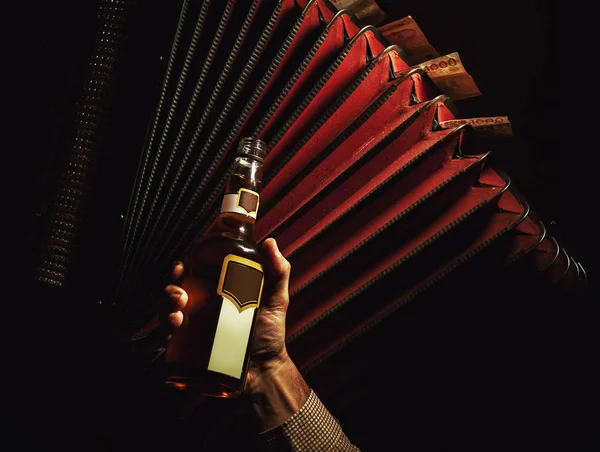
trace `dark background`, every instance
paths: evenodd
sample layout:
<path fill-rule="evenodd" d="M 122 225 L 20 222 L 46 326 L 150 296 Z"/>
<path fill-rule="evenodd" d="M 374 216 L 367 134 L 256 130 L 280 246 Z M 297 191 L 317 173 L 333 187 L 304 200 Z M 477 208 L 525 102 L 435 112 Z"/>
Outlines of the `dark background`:
<path fill-rule="evenodd" d="M 559 327 L 563 349 L 556 351 L 561 356 L 573 356 L 560 379 L 554 377 L 547 397 L 553 397 L 553 392 L 574 391 L 569 409 L 576 414 L 594 400 L 597 384 L 590 384 L 595 334 L 594 323 L 596 310 L 585 303 L 596 303 L 597 233 L 595 225 L 597 198 L 593 175 L 595 117 L 584 113 L 593 92 L 590 72 L 577 70 L 575 48 L 581 51 L 586 42 L 573 38 L 564 3 L 547 1 L 489 3 L 481 2 L 397 2 L 380 0 L 379 5 L 387 12 L 389 21 L 411 14 L 440 54 L 458 51 L 468 72 L 472 75 L 484 96 L 456 103 L 463 116 L 508 115 L 516 135 L 494 152 L 495 157 L 563 246 L 582 261 L 589 273 L 588 295 L 565 313 L 566 323 Z M 95 36 L 97 1 L 29 2 L 15 30 L 21 32 L 10 47 L 17 50 L 21 86 L 18 107 L 24 107 L 28 134 L 19 136 L 26 147 L 13 153 L 19 168 L 26 168 L 26 178 L 18 177 L 22 214 L 19 226 L 23 245 L 18 261 L 26 269 L 19 274 L 28 285 L 44 227 L 73 131 L 73 118 Z M 35 292 L 26 287 L 21 302 L 31 301 L 31 311 L 25 309 L 29 334 L 17 336 L 27 352 L 19 354 L 17 369 L 26 369 L 28 386 L 42 389 L 18 404 L 21 415 L 14 415 L 17 425 L 27 424 L 31 414 L 59 438 L 70 435 L 67 425 L 81 413 L 82 426 L 74 422 L 75 429 L 109 431 L 122 428 L 120 422 L 139 415 L 134 406 L 145 406 L 141 400 L 122 402 L 109 398 L 115 405 L 107 408 L 102 382 L 122 372 L 127 381 L 127 362 L 93 375 L 96 369 L 91 362 L 105 358 L 101 330 L 98 343 L 90 346 L 76 338 L 86 327 L 73 325 L 79 310 L 96 309 L 79 305 L 71 295 L 66 309 L 72 314 L 65 325 L 56 313 L 66 310 L 61 291 Z M 158 57 L 166 53 L 180 3 L 154 0 L 138 3 L 118 75 L 118 84 L 96 177 L 95 196 L 107 197 L 88 217 L 91 224 L 85 234 L 99 239 L 85 251 L 97 256 L 91 270 L 111 261 L 119 213 L 125 209 L 129 199 L 106 195 L 112 188 L 115 193 L 125 193 L 143 138 L 149 111 L 155 104 L 154 92 L 161 80 L 163 66 Z M 80 450 L 122 450 L 115 445 L 102 449 L 108 435 L 93 436 Z M 140 429 L 128 437 L 130 450 L 137 450 L 135 437 L 148 448 L 150 433 Z M 593 418 L 583 417 L 577 437 L 588 451 L 587 435 Z M 349 433 L 369 444 L 368 437 L 357 422 L 348 421 Z M 93 295 L 102 294 L 101 281 L 89 289 Z M 385 389 L 395 391 L 394 381 L 381 382 Z M 58 410 L 68 410 L 72 416 L 56 418 Z M 148 39 L 147 27 L 153 27 L 152 40 Z M 143 389 L 131 397 L 144 398 Z M 135 386 L 134 380 L 123 384 L 128 388 Z M 97 282 L 89 272 L 85 277 Z"/>

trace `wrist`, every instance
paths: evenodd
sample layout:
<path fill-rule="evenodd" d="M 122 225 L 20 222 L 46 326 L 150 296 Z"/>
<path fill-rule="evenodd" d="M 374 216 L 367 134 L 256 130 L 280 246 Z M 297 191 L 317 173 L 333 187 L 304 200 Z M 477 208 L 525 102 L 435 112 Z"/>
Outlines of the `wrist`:
<path fill-rule="evenodd" d="M 250 400 L 259 425 L 260 431 L 265 431 L 282 424 L 303 407 L 310 394 L 310 388 L 285 350 L 281 356 L 266 363 L 262 363 L 260 370 L 254 369 L 255 373 L 246 386 L 246 394 Z"/>

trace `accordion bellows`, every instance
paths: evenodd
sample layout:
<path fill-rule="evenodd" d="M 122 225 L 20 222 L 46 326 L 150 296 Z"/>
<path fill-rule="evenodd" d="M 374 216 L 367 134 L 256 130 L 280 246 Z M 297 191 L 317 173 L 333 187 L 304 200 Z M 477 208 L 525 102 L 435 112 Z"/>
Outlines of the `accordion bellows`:
<path fill-rule="evenodd" d="M 119 295 L 125 299 L 133 290 L 124 282 L 135 281 L 130 287 L 149 286 L 194 239 L 208 230 L 214 221 L 238 140 L 245 136 L 256 136 L 266 141 L 270 150 L 265 162 L 264 186 L 255 233 L 258 241 L 273 236 L 292 265 L 291 300 L 288 316 L 288 348 L 301 370 L 307 372 L 377 325 L 403 305 L 453 277 L 457 269 L 485 267 L 488 273 L 511 272 L 563 292 L 581 290 L 587 278 L 584 266 L 557 242 L 504 172 L 493 165 L 483 137 L 478 137 L 467 124 L 443 129 L 438 124 L 460 117 L 454 104 L 421 69 L 408 66 L 399 47 L 389 44 L 373 25 L 362 26 L 351 10 L 337 10 L 325 1 L 184 2 L 164 80 L 138 172 L 125 227 Z M 126 300 L 140 328 L 155 315 L 156 305 Z"/>

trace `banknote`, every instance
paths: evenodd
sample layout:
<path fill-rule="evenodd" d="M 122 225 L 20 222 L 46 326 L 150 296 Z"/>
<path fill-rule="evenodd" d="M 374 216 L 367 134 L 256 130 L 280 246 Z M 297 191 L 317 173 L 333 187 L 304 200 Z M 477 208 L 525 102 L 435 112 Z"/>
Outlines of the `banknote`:
<path fill-rule="evenodd" d="M 443 129 L 449 129 L 457 127 L 464 124 L 469 124 L 478 135 L 484 136 L 507 137 L 513 136 L 512 126 L 507 116 L 491 116 L 487 117 L 464 118 L 444 121 L 439 123 L 439 127 Z"/>
<path fill-rule="evenodd" d="M 379 31 L 386 40 L 391 44 L 397 45 L 404 50 L 407 58 L 406 62 L 410 65 L 415 65 L 440 56 L 440 54 L 429 42 L 422 30 L 411 16 L 408 16 L 378 27 Z"/>
<path fill-rule="evenodd" d="M 444 94 L 448 95 L 451 100 L 459 100 L 482 95 L 472 77 L 467 72 L 457 52 L 429 60 L 414 66 L 421 68 Z M 402 75 L 407 69 L 395 75 Z"/>

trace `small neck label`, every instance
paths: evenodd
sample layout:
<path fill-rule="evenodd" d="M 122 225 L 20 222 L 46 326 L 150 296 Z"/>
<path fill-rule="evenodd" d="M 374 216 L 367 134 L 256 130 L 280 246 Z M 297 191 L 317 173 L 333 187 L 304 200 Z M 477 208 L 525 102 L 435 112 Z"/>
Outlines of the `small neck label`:
<path fill-rule="evenodd" d="M 241 188 L 237 193 L 227 194 L 223 197 L 220 213 L 224 213 L 229 212 L 241 214 L 256 219 L 259 203 L 259 194 L 251 190 Z"/>

